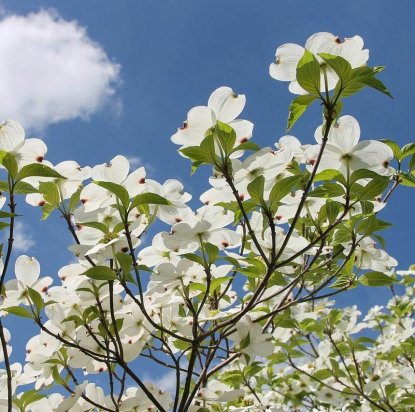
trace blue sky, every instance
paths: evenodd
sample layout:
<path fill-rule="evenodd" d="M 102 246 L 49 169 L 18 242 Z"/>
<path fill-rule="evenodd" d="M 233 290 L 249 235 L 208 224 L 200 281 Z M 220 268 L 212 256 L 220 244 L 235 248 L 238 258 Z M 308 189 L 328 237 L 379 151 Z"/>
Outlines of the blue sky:
<path fill-rule="evenodd" d="M 69 159 L 77 160 L 81 165 L 92 165 L 108 161 L 117 154 L 135 157 L 138 163 L 147 166 L 149 176 L 161 181 L 174 177 L 184 182 L 187 190 L 197 196 L 207 188 L 208 171 L 201 171 L 190 179 L 189 162 L 177 155 L 177 147 L 170 142 L 170 137 L 181 124 L 191 106 L 205 105 L 210 94 L 215 88 L 225 85 L 247 96 L 247 104 L 242 117 L 255 123 L 254 140 L 262 145 L 273 145 L 285 132 L 288 103 L 292 98 L 285 83 L 277 82 L 269 77 L 268 70 L 277 46 L 287 42 L 303 44 L 310 35 L 319 31 L 328 31 L 343 37 L 361 35 L 370 51 L 369 64 L 387 66 L 381 77 L 396 99 L 391 100 L 373 91 L 366 91 L 346 101 L 343 113 L 355 116 L 361 124 L 362 139 L 390 138 L 402 145 L 414 139 L 413 102 L 415 83 L 413 51 L 415 47 L 414 25 L 415 1 L 401 0 L 398 5 L 388 0 L 347 1 L 231 0 L 176 0 L 154 1 L 134 0 L 112 1 L 105 0 L 35 1 L 2 1 L 3 19 L 37 13 L 42 9 L 66 21 L 76 21 L 78 29 L 85 28 L 88 38 L 108 56 L 101 63 L 115 71 L 101 90 L 91 90 L 91 83 L 70 84 L 64 76 L 58 77 L 65 97 L 75 88 L 75 97 L 91 93 L 115 94 L 106 98 L 104 107 L 97 110 L 90 104 L 83 113 L 75 100 L 68 101 L 67 109 L 62 116 L 70 119 L 48 125 L 47 116 L 53 105 L 45 105 L 42 120 L 37 123 L 31 113 L 42 95 L 42 91 L 32 98 L 22 114 L 32 126 L 27 134 L 44 137 L 49 149 L 47 158 L 54 163 Z M 23 223 L 36 222 L 24 233 L 34 241 L 27 253 L 40 259 L 44 274 L 54 274 L 71 259 L 65 247 L 71 242 L 62 221 L 56 216 L 40 225 L 40 211 L 24 208 Z M 414 191 L 401 187 L 380 217 L 395 224 L 387 234 L 387 250 L 399 260 L 403 269 L 415 261 L 413 251 L 415 225 L 413 215 Z M 18 63 L 25 80 L 38 81 L 31 67 L 42 58 L 41 50 L 31 61 L 20 61 L 26 55 L 17 47 L 9 60 L 3 58 L 1 64 L 5 72 L 12 73 Z M 380 302 L 388 295 L 388 291 L 359 288 L 355 293 L 339 298 L 341 303 L 356 303 L 363 307 Z M 304 143 L 311 143 L 320 118 L 316 108 L 305 115 L 291 132 Z M 10 95 L 1 105 L 0 116 L 9 118 L 8 103 L 17 98 L 9 82 Z M 5 88 L 0 75 L 0 89 Z M 88 119 L 80 118 L 88 113 Z"/>

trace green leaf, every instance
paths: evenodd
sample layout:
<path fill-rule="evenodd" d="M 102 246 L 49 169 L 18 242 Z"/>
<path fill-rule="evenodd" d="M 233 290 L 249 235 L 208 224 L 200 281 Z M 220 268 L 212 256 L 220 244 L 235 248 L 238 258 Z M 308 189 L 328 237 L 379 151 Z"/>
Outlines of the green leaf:
<path fill-rule="evenodd" d="M 33 316 L 26 308 L 18 306 L 14 306 L 10 307 L 1 309 L 9 313 L 20 317 L 29 318 L 33 318 Z"/>
<path fill-rule="evenodd" d="M 46 204 L 42 206 L 42 220 L 46 220 L 55 209 L 55 206 L 54 206 L 50 204 L 46 203 Z"/>
<path fill-rule="evenodd" d="M 381 236 L 377 234 L 375 234 L 371 236 L 376 239 L 381 246 L 382 248 L 386 248 L 386 243 L 384 237 Z"/>
<path fill-rule="evenodd" d="M 309 194 L 310 197 L 319 197 L 328 198 L 340 196 L 344 195 L 345 192 L 343 187 L 339 184 L 332 182 L 326 182 L 321 185 L 317 187 L 312 191 Z"/>
<path fill-rule="evenodd" d="M 411 394 L 402 394 L 402 395 L 399 400 L 399 406 L 404 406 L 415 407 L 415 395 Z"/>
<path fill-rule="evenodd" d="M 240 273 L 245 276 L 249 278 L 256 278 L 263 277 L 264 273 L 259 271 L 258 269 L 253 266 L 250 266 L 246 268 L 245 267 L 241 267 L 239 270 Z"/>
<path fill-rule="evenodd" d="M 205 161 L 205 157 L 199 146 L 190 146 L 179 150 L 184 156 L 192 160 L 198 161 L 203 163 Z"/>
<path fill-rule="evenodd" d="M 52 375 L 54 382 L 54 384 L 62 385 L 63 387 L 67 386 L 67 384 L 60 375 L 58 370 L 57 366 L 54 366 L 52 369 Z"/>
<path fill-rule="evenodd" d="M 409 164 L 409 169 L 413 172 L 411 173 L 415 173 L 415 154 L 413 154 L 410 159 Z"/>
<path fill-rule="evenodd" d="M 289 131 L 304 113 L 307 109 L 315 100 L 319 99 L 319 96 L 314 94 L 310 94 L 306 95 L 302 95 L 295 98 L 291 103 L 289 107 L 289 113 L 286 130 Z"/>
<path fill-rule="evenodd" d="M 372 233 L 386 229 L 392 226 L 390 223 L 377 219 L 376 215 L 372 214 L 366 218 L 361 221 L 358 225 L 356 230 L 360 233 L 361 233 L 367 236 L 367 235 L 371 235 Z"/>
<path fill-rule="evenodd" d="M 333 109 L 333 114 L 335 118 L 339 118 L 341 115 L 343 111 L 343 101 L 339 99 L 338 99 Z"/>
<path fill-rule="evenodd" d="M 181 255 L 182 258 L 185 258 L 191 261 L 199 264 L 202 266 L 206 265 L 205 264 L 205 263 L 202 256 L 192 253 L 186 253 Z"/>
<path fill-rule="evenodd" d="M 380 231 L 391 227 L 393 225 L 390 223 L 376 218 L 376 223 L 374 232 L 375 231 Z"/>
<path fill-rule="evenodd" d="M 320 380 L 325 380 L 331 378 L 333 375 L 331 371 L 327 369 L 324 369 L 316 371 L 313 375 L 314 378 Z"/>
<path fill-rule="evenodd" d="M 340 176 L 342 176 L 340 172 L 338 170 L 332 169 L 326 169 L 316 174 L 314 180 L 315 182 L 322 181 L 326 181 L 333 180 Z"/>
<path fill-rule="evenodd" d="M 27 287 L 28 294 L 31 301 L 35 306 L 37 310 L 38 314 L 45 306 L 45 305 L 41 296 L 40 293 L 33 289 L 29 287 Z"/>
<path fill-rule="evenodd" d="M 73 194 L 72 195 L 69 201 L 69 209 L 72 213 L 76 207 L 80 204 L 80 194 L 82 190 L 82 186 L 80 186 L 77 191 Z"/>
<path fill-rule="evenodd" d="M 394 279 L 388 276 L 383 273 L 373 271 L 375 272 L 369 272 L 364 274 L 359 280 L 360 283 L 365 286 L 389 286 L 393 284 L 395 282 Z"/>
<path fill-rule="evenodd" d="M 248 184 L 247 188 L 248 192 L 253 200 L 257 202 L 259 204 L 263 203 L 264 188 L 265 182 L 265 178 L 262 176 L 257 176 L 253 181 Z"/>
<path fill-rule="evenodd" d="M 240 342 L 238 346 L 238 350 L 241 351 L 249 346 L 251 338 L 250 336 L 250 332 L 248 332 L 248 333 Z"/>
<path fill-rule="evenodd" d="M 230 370 L 232 371 L 227 371 L 220 375 L 220 381 L 235 388 L 239 387 L 239 385 L 243 383 L 243 373 L 237 370 Z"/>
<path fill-rule="evenodd" d="M 65 318 L 61 321 L 62 323 L 67 322 L 73 322 L 77 325 L 75 326 L 79 326 L 83 324 L 83 321 L 81 317 L 76 315 L 72 315 Z"/>
<path fill-rule="evenodd" d="M 48 166 L 44 164 L 38 163 L 34 163 L 25 166 L 21 169 L 16 178 L 16 180 L 21 180 L 28 177 L 48 177 L 53 178 L 64 179 L 66 178 Z"/>
<path fill-rule="evenodd" d="M 297 66 L 296 73 L 296 79 L 301 87 L 310 93 L 320 93 L 320 65 L 317 60 L 315 56 L 309 51 L 305 49 L 304 53 Z"/>
<path fill-rule="evenodd" d="M 15 158 L 11 153 L 7 153 L 3 158 L 1 163 L 6 169 L 9 173 L 10 176 L 14 179 L 15 179 L 18 172 L 18 167 L 17 162 Z"/>
<path fill-rule="evenodd" d="M 207 254 L 209 262 L 209 263 L 213 263 L 214 262 L 218 259 L 219 253 L 219 249 L 217 246 L 207 242 L 204 242 L 203 245 L 204 250 Z"/>
<path fill-rule="evenodd" d="M 257 202 L 252 199 L 247 200 L 242 202 L 245 212 L 248 213 L 252 211 L 257 208 Z M 234 221 L 234 225 L 238 224 L 242 219 L 243 218 L 243 214 L 240 208 L 239 207 L 235 210 Z"/>
<path fill-rule="evenodd" d="M 377 71 L 378 68 L 367 68 L 374 71 L 369 75 L 367 75 L 367 77 L 363 76 L 363 81 L 364 85 L 375 89 L 386 95 L 391 98 L 393 98 L 393 97 L 389 91 L 383 83 L 373 75 L 380 71 Z"/>
<path fill-rule="evenodd" d="M 360 204 L 361 204 L 362 212 L 363 215 L 371 215 L 374 210 L 374 203 L 373 203 L 369 201 L 361 201 Z"/>
<path fill-rule="evenodd" d="M 46 395 L 40 394 L 38 390 L 32 389 L 33 390 L 28 390 L 24 391 L 19 400 L 23 403 L 23 407 L 25 408 L 29 405 L 37 401 L 46 397 Z"/>
<path fill-rule="evenodd" d="M 178 340 L 174 340 L 173 343 L 174 346 L 178 349 L 182 351 L 186 351 L 186 350 L 190 349 L 189 343 L 188 343 L 185 341 Z"/>
<path fill-rule="evenodd" d="M 1 150 L 0 151 L 0 164 L 3 164 L 3 160 L 8 154 L 9 153 Z"/>
<path fill-rule="evenodd" d="M 303 176 L 301 175 L 293 175 L 295 176 L 290 176 L 276 182 L 272 188 L 269 197 L 270 206 L 271 210 L 275 210 L 277 208 L 280 201 L 291 192 L 295 191 Z"/>
<path fill-rule="evenodd" d="M 193 163 L 192 161 L 191 170 L 191 175 L 193 175 L 196 171 L 204 162 L 202 161 L 194 161 Z"/>
<path fill-rule="evenodd" d="M 92 323 L 90 322 L 100 317 L 100 312 L 98 307 L 94 306 L 89 306 L 82 314 L 82 321 L 85 323 Z M 96 297 L 98 296 L 93 292 L 89 290 L 87 290 L 91 293 Z M 81 287 L 80 289 L 77 290 L 81 290 Z"/>
<path fill-rule="evenodd" d="M 394 141 L 386 139 L 381 139 L 380 141 L 385 144 L 389 146 L 392 150 L 393 153 L 396 160 L 401 161 L 402 159 L 402 152 L 400 148 Z"/>
<path fill-rule="evenodd" d="M 218 289 L 221 284 L 230 280 L 230 278 L 225 276 L 226 277 L 221 277 L 213 279 L 210 286 L 210 292 L 211 294 Z"/>
<path fill-rule="evenodd" d="M 233 152 L 240 150 L 247 150 L 256 151 L 260 150 L 260 146 L 252 142 L 248 141 L 249 142 L 244 142 L 239 145 L 235 148 L 234 147 Z"/>
<path fill-rule="evenodd" d="M 47 202 L 53 206 L 57 207 L 60 203 L 60 196 L 59 191 L 54 182 L 40 182 L 39 185 L 39 191 L 43 196 L 46 201 Z"/>
<path fill-rule="evenodd" d="M 254 376 L 258 374 L 262 371 L 263 367 L 263 365 L 259 362 L 255 362 L 251 364 L 244 368 L 243 373 L 246 378 L 249 378 Z"/>
<path fill-rule="evenodd" d="M 336 86 L 336 90 L 335 95 L 341 89 L 343 84 L 347 83 L 353 75 L 353 71 L 351 66 L 349 62 L 343 58 L 339 56 L 332 55 L 327 53 L 319 53 L 318 55 L 324 60 L 328 67 L 329 67 L 336 73 L 339 78 L 338 84 Z"/>
<path fill-rule="evenodd" d="M 89 269 L 85 272 L 82 274 L 94 280 L 101 280 L 108 281 L 115 280 L 118 278 L 117 277 L 113 270 L 106 266 L 96 266 Z"/>
<path fill-rule="evenodd" d="M 333 242 L 335 244 L 339 244 L 346 243 L 350 241 L 352 237 L 352 233 L 351 229 L 344 225 L 340 227 L 336 230 L 335 230 Z"/>
<path fill-rule="evenodd" d="M 10 226 L 10 224 L 5 222 L 0 222 L 0 230 L 6 229 L 5 228 Z"/>
<path fill-rule="evenodd" d="M 325 205 L 327 217 L 330 224 L 334 223 L 334 222 L 339 214 L 342 205 L 339 202 L 331 200 L 332 199 L 327 199 Z"/>
<path fill-rule="evenodd" d="M 37 193 L 38 191 L 37 189 L 28 183 L 21 181 L 20 181 L 16 183 L 14 187 L 14 193 L 17 194 L 26 194 Z"/>
<path fill-rule="evenodd" d="M 10 191 L 8 182 L 4 181 L 0 181 L 0 192 L 8 192 Z"/>
<path fill-rule="evenodd" d="M 366 200 L 372 200 L 374 199 L 382 193 L 384 192 L 384 191 L 387 187 L 389 183 L 389 178 L 385 177 L 376 177 L 378 178 L 374 179 L 365 186 L 364 187 L 362 192 L 359 197 L 359 201 Z"/>
<path fill-rule="evenodd" d="M 24 409 L 32 403 L 33 403 L 42 399 L 46 397 L 46 395 L 42 395 L 38 390 L 34 389 L 30 390 L 28 390 L 24 391 L 22 397 L 21 395 L 20 400 L 23 404 Z"/>
<path fill-rule="evenodd" d="M 265 275 L 266 271 L 266 267 L 263 262 L 257 259 L 253 258 L 245 258 L 244 261 L 250 265 L 247 267 L 243 267 L 239 268 L 239 272 L 244 275 L 251 278 L 263 277 Z"/>
<path fill-rule="evenodd" d="M 7 212 L 3 211 L 0 210 L 0 218 L 7 218 L 19 216 L 14 213 Z"/>
<path fill-rule="evenodd" d="M 340 272 L 341 274 L 346 275 L 349 279 L 351 278 L 353 274 L 353 270 L 355 259 L 355 253 L 352 253 L 348 259 L 346 256 L 347 260 L 342 269 Z"/>
<path fill-rule="evenodd" d="M 400 184 L 404 185 L 402 186 L 415 187 L 415 175 L 414 170 L 413 172 L 405 174 L 400 177 Z"/>
<path fill-rule="evenodd" d="M 124 319 L 116 319 L 115 323 L 111 323 L 109 326 L 109 330 L 112 335 L 116 334 L 115 333 L 116 330 L 117 332 L 121 330 L 123 325 Z"/>
<path fill-rule="evenodd" d="M 215 128 L 215 133 L 220 143 L 225 154 L 228 155 L 232 153 L 235 144 L 236 138 L 236 134 L 233 128 L 227 124 L 217 121 Z"/>
<path fill-rule="evenodd" d="M 344 288 L 350 289 L 354 288 L 357 286 L 357 282 L 347 275 L 341 274 L 340 275 L 336 277 L 336 281 L 329 287 L 336 289 L 346 289 Z"/>
<path fill-rule="evenodd" d="M 373 88 L 391 97 L 393 97 L 388 90 L 383 84 L 383 83 L 376 78 L 375 77 L 376 74 L 383 70 L 383 67 L 372 67 L 364 66 L 353 69 L 353 73 L 349 80 L 343 86 L 341 92 L 340 97 L 348 97 L 354 94 L 366 86 Z"/>
<path fill-rule="evenodd" d="M 140 205 L 158 204 L 159 205 L 171 205 L 172 203 L 163 197 L 155 193 L 143 193 L 134 197 L 132 200 L 129 210 L 131 210 Z"/>
<path fill-rule="evenodd" d="M 120 266 L 124 276 L 125 277 L 129 275 L 131 270 L 132 264 L 133 264 L 131 256 L 128 254 L 120 252 L 117 252 L 116 255 L 117 260 Z"/>
<path fill-rule="evenodd" d="M 401 160 L 403 160 L 407 157 L 415 154 L 415 143 L 409 143 L 402 147 L 401 152 L 402 153 Z"/>
<path fill-rule="evenodd" d="M 371 234 L 374 230 L 376 226 L 376 217 L 373 215 L 369 215 L 371 216 L 366 217 L 358 223 L 357 228 L 356 227 L 357 232 L 366 235 L 366 236 Z"/>
<path fill-rule="evenodd" d="M 247 263 L 252 266 L 250 267 L 255 267 L 260 273 L 264 275 L 266 272 L 266 267 L 264 263 L 259 259 L 255 258 L 248 258 L 248 257 L 244 259 L 246 263 Z"/>
<path fill-rule="evenodd" d="M 98 230 L 104 233 L 105 234 L 109 233 L 109 228 L 104 223 L 98 222 L 80 222 L 79 224 L 82 226 L 90 227 Z"/>
<path fill-rule="evenodd" d="M 109 191 L 115 195 L 117 199 L 119 199 L 122 205 L 127 209 L 129 204 L 130 198 L 130 197 L 127 190 L 122 186 L 118 184 L 111 182 L 98 181 L 94 181 L 94 183 L 103 188 Z"/>
<path fill-rule="evenodd" d="M 204 138 L 200 145 L 200 149 L 203 155 L 204 162 L 209 164 L 213 164 L 218 163 L 218 157 L 216 154 L 215 149 L 214 134 L 210 134 Z"/>
<path fill-rule="evenodd" d="M 225 260 L 236 267 L 240 268 L 240 265 L 237 259 L 234 258 L 229 256 L 224 256 L 224 260 Z"/>
<path fill-rule="evenodd" d="M 207 289 L 207 287 L 205 283 L 198 283 L 190 282 L 188 286 L 189 291 L 199 291 L 203 293 L 205 293 Z"/>
<path fill-rule="evenodd" d="M 354 171 L 350 176 L 349 180 L 350 184 L 354 183 L 361 179 L 372 179 L 381 177 L 382 176 L 373 171 L 366 169 L 361 169 Z"/>

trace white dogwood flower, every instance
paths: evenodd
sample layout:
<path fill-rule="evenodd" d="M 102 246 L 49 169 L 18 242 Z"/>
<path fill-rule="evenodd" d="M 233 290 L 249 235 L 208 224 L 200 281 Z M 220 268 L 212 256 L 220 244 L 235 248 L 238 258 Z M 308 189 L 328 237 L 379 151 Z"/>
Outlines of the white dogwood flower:
<path fill-rule="evenodd" d="M 245 95 L 237 95 L 231 88 L 223 86 L 215 90 L 209 98 L 207 106 L 198 106 L 193 108 L 188 112 L 187 119 L 182 126 L 171 138 L 172 142 L 181 146 L 181 148 L 192 146 L 198 146 L 203 140 L 211 129 L 215 126 L 217 121 L 225 122 L 234 129 L 236 134 L 236 146 L 252 137 L 253 124 L 247 120 L 237 119 L 244 107 L 246 100 Z"/>
<path fill-rule="evenodd" d="M 271 77 L 277 80 L 290 82 L 289 89 L 294 94 L 308 94 L 298 83 L 296 79 L 296 70 L 298 64 L 306 49 L 314 54 L 320 64 L 324 61 L 317 55 L 320 53 L 325 53 L 341 57 L 347 60 L 353 68 L 359 67 L 365 64 L 369 57 L 369 51 L 363 48 L 363 39 L 359 36 L 354 36 L 350 38 L 346 38 L 342 41 L 339 37 L 327 32 L 316 33 L 308 38 L 304 48 L 296 44 L 290 43 L 285 44 L 277 48 L 276 53 L 275 61 L 270 65 L 269 70 Z M 325 65 L 329 91 L 333 89 L 337 83 L 338 77 L 334 71 Z M 323 72 L 320 81 L 321 87 L 320 91 L 324 91 L 325 85 Z"/>

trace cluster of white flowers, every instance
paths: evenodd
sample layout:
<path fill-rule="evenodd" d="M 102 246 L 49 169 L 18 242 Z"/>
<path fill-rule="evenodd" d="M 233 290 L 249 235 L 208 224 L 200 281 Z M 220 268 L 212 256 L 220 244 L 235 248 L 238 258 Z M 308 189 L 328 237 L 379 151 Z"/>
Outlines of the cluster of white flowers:
<path fill-rule="evenodd" d="M 407 411 L 413 404 L 413 393 L 415 386 L 415 372 L 412 359 L 415 330 L 413 315 L 415 310 L 414 287 L 407 287 L 403 295 L 395 296 L 387 303 L 387 308 L 375 307 L 369 311 L 363 320 L 359 320 L 361 314 L 355 306 L 340 310 L 330 307 L 330 302 L 321 302 L 319 309 L 314 311 L 310 303 L 305 310 L 305 316 L 293 312 L 293 318 L 299 322 L 297 329 L 282 328 L 274 334 L 279 347 L 279 358 L 286 358 L 285 367 L 272 360 L 267 365 L 257 362 L 254 376 L 249 369 L 235 362 L 224 371 L 217 381 L 212 379 L 208 387 L 216 390 L 217 395 L 213 402 L 221 402 L 222 393 L 233 393 L 239 385 L 245 389 L 238 391 L 233 399 L 242 399 L 241 406 L 228 409 L 234 411 L 289 411 L 296 407 L 319 411 L 338 411 L 345 410 L 369 412 L 382 409 L 384 404 L 398 411 Z M 249 380 L 250 387 L 241 385 L 245 373 Z M 322 328 L 329 320 L 331 328 Z M 227 387 L 220 382 L 222 378 L 228 383 Z M 291 353 L 295 347 L 295 356 Z"/>
<path fill-rule="evenodd" d="M 272 147 L 259 148 L 251 142 L 253 123 L 238 118 L 245 106 L 245 95 L 236 95 L 230 87 L 221 87 L 212 93 L 206 106 L 191 108 L 182 127 L 170 138 L 197 169 L 203 163 L 214 166 L 209 188 L 199 197 L 203 205 L 194 210 L 188 204 L 192 197 L 178 180 L 170 179 L 163 183 L 149 179 L 143 166 L 132 172 L 125 156 L 116 156 L 108 163 L 85 168 L 71 160 L 54 165 L 44 159 L 47 145 L 37 139 L 25 139 L 23 128 L 11 119 L 0 125 L 0 159 L 9 177 L 2 190 L 9 192 L 10 212 L 0 216 L 11 219 L 10 238 L 16 216 L 14 196 L 24 193 L 28 204 L 42 209 L 44 219 L 57 210 L 66 222 L 75 242 L 69 248 L 77 261 L 58 270 L 59 285 L 49 276 L 40 277 L 40 265 L 35 257 L 18 256 L 12 278 L 8 272 L 11 248 L 2 263 L 0 317 L 20 316 L 33 319 L 41 330 L 27 342 L 25 364 L 11 363 L 10 331 L 1 325 L 0 361 L 7 365 L 0 371 L 0 403 L 5 411 L 12 404 L 7 400 L 12 394 L 14 410 L 19 411 L 200 411 L 287 411 L 299 406 L 333 411 L 345 404 L 362 412 L 385 402 L 376 398 L 382 389 L 394 387 L 393 395 L 397 400 L 415 381 L 413 366 L 407 359 L 390 371 L 390 359 L 382 355 L 413 340 L 413 303 L 403 300 L 390 303 L 390 313 L 405 305 L 402 315 L 386 317 L 381 310 L 374 310 L 359 324 L 355 307 L 339 312 L 325 298 L 358 285 L 393 284 L 397 261 L 379 246 L 383 243 L 377 232 L 388 225 L 376 216 L 396 186 L 400 171 L 391 166 L 395 155 L 390 145 L 374 140 L 361 141 L 358 121 L 350 116 L 334 116 L 335 103 L 324 101 L 327 111 L 324 122 L 315 132 L 316 145 L 304 145 L 293 135 L 282 136 Z M 306 49 L 322 64 L 321 91 L 334 90 L 340 74 L 323 62 L 327 55 L 341 57 L 354 69 L 366 64 L 368 54 L 359 35 L 342 42 L 330 33 L 318 33 L 307 40 L 305 48 L 291 44 L 279 47 L 270 71 L 273 78 L 290 81 L 290 91 L 307 94 L 297 81 L 297 68 Z M 142 357 L 176 370 L 175 394 L 142 379 L 142 370 L 134 367 Z M 156 220 L 165 225 L 165 230 L 155 234 L 150 245 L 142 248 L 142 237 Z M 354 336 L 369 327 L 378 327 L 382 332 L 375 341 L 360 340 Z M 67 396 L 56 390 L 56 384 L 66 389 Z M 393 181 L 396 185 L 384 194 Z"/>

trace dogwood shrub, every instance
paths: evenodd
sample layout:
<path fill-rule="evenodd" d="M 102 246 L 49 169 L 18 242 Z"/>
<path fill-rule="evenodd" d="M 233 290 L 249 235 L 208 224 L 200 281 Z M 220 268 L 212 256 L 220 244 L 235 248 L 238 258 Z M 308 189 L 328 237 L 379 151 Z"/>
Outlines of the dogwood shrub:
<path fill-rule="evenodd" d="M 83 167 L 71 160 L 54 165 L 45 159 L 47 148 L 42 140 L 27 138 L 20 123 L 8 119 L 0 125 L 1 197 L 0 228 L 9 234 L 3 250 L 0 284 L 1 300 L 0 402 L 2 410 L 24 412 L 133 411 L 216 412 L 235 411 L 406 411 L 415 409 L 414 270 L 396 271 L 397 261 L 385 251 L 382 231 L 390 225 L 378 217 L 398 185 L 415 186 L 415 143 L 400 147 L 392 141 L 362 140 L 358 120 L 342 112 L 342 101 L 366 87 L 391 95 L 376 75 L 384 68 L 368 66 L 368 54 L 359 35 L 342 40 L 329 33 L 314 33 L 303 47 L 293 44 L 279 46 L 269 72 L 274 79 L 290 82 L 289 90 L 297 95 L 289 106 L 288 131 L 312 103 L 322 107 L 322 123 L 315 132 L 315 145 L 304 145 L 290 134 L 262 149 L 252 141 L 253 123 L 241 118 L 246 99 L 228 87 L 216 88 L 205 105 L 190 110 L 184 123 L 171 138 L 181 155 L 190 160 L 192 174 L 200 167 L 211 167 L 210 188 L 202 194 L 197 209 L 189 207 L 191 196 L 175 178 L 160 183 L 150 178 L 143 167 L 131 171 L 128 159 L 119 155 L 105 164 Z M 69 230 L 74 242 L 69 247 L 77 261 L 59 269 L 55 278 L 44 277 L 37 258 L 23 255 L 12 261 L 13 235 L 19 216 L 16 199 L 22 196 L 47 219 L 51 213 L 62 215 L 62 230 Z M 391 300 L 362 316 L 355 304 L 345 309 L 337 309 L 333 297 L 358 286 L 391 288 Z M 38 333 L 27 342 L 25 363 L 14 362 L 24 356 L 11 352 L 14 332 L 12 318 L 18 316 L 38 325 Z M 175 383 L 173 391 L 144 380 L 151 363 L 156 371 L 172 372 Z M 150 246 L 142 246 L 143 233 L 154 233 Z"/>

